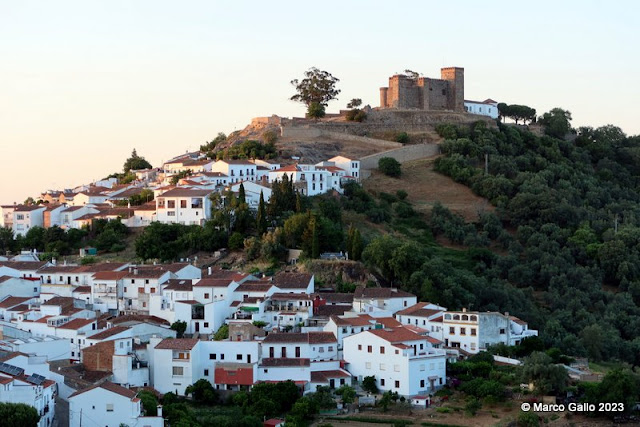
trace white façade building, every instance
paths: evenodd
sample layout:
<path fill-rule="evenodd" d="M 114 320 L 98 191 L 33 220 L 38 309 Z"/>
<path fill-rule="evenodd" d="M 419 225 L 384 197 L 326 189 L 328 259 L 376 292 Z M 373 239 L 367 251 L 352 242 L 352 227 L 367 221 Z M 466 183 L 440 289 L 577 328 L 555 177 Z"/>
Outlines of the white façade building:
<path fill-rule="evenodd" d="M 227 176 L 228 184 L 234 184 L 243 181 L 258 181 L 257 165 L 249 160 L 243 159 L 239 159 L 237 160 L 219 160 L 211 165 L 211 172 L 218 172 Z"/>
<path fill-rule="evenodd" d="M 16 205 L 13 211 L 13 219 L 12 228 L 15 236 L 26 235 L 31 228 L 35 227 L 44 227 L 44 212 L 46 209 L 46 205 Z"/>
<path fill-rule="evenodd" d="M 203 225 L 205 221 L 211 217 L 211 201 L 209 197 L 214 191 L 208 190 L 185 188 L 175 188 L 162 193 L 156 200 L 156 218 L 158 222 L 165 223 L 177 223 L 187 225 Z"/>
<path fill-rule="evenodd" d="M 328 160 L 328 162 L 332 162 L 335 166 L 345 171 L 347 176 L 352 178 L 359 182 L 360 178 L 360 161 L 356 159 L 353 159 L 342 156 L 336 156 Z"/>
<path fill-rule="evenodd" d="M 379 390 L 396 392 L 404 396 L 412 396 L 423 393 L 431 393 L 446 383 L 446 351 L 438 348 L 439 342 L 429 337 L 421 335 L 402 327 L 369 330 L 347 337 L 343 341 L 343 352 L 348 371 L 360 381 L 367 376 L 374 376 Z"/>
<path fill-rule="evenodd" d="M 138 394 L 134 391 L 108 381 L 75 392 L 69 398 L 69 427 L 83 427 L 89 425 L 95 425 L 111 427 L 119 427 L 120 425 L 158 427 L 164 427 L 164 421 L 161 416 L 149 417 L 144 416 L 141 399 L 135 396 Z"/>
<path fill-rule="evenodd" d="M 258 209 L 261 193 L 265 203 L 267 203 L 271 197 L 272 191 L 271 187 L 258 182 L 245 181 L 230 185 L 230 190 L 235 193 L 239 193 L 241 184 L 244 188 L 245 192 L 245 200 L 248 205 L 250 209 Z"/>
<path fill-rule="evenodd" d="M 0 402 L 11 403 L 17 404 L 21 403 L 35 408 L 40 418 L 36 427 L 47 427 L 51 425 L 53 421 L 55 412 L 55 398 L 57 394 L 57 387 L 56 382 L 38 374 L 33 373 L 27 376 L 24 369 L 4 362 L 0 367 Z"/>
<path fill-rule="evenodd" d="M 427 302 L 419 302 L 419 303 L 397 312 L 394 317 L 403 325 L 412 325 L 418 327 L 427 331 L 435 336 L 441 336 L 442 324 L 440 320 L 434 321 L 443 315 L 446 310 L 446 308 Z"/>
<path fill-rule="evenodd" d="M 447 311 L 431 321 L 437 325 L 441 324 L 440 336 L 431 332 L 432 336 L 444 342 L 447 347 L 459 348 L 470 353 L 476 353 L 486 350 L 488 346 L 502 343 L 509 346 L 518 345 L 523 339 L 538 335 L 538 331 L 528 329 L 528 324 L 520 319 L 507 313 L 503 314 L 498 312 L 470 312 L 463 309 L 463 311 Z"/>
<path fill-rule="evenodd" d="M 466 113 L 488 116 L 495 119 L 499 118 L 498 102 L 491 99 L 488 99 L 484 101 L 478 101 L 464 100 L 464 105 Z"/>
<path fill-rule="evenodd" d="M 414 295 L 396 288 L 373 288 L 357 287 L 354 293 L 353 310 L 358 313 L 366 313 L 374 317 L 386 317 L 394 315 L 397 312 L 411 306 L 417 304 L 417 297 Z"/>

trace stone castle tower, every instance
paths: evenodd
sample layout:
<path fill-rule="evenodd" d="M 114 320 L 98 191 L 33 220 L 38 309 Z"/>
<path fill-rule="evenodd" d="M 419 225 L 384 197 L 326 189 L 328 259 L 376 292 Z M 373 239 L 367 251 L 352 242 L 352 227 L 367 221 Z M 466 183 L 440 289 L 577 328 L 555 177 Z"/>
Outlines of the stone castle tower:
<path fill-rule="evenodd" d="M 441 68 L 441 79 L 436 79 L 421 77 L 415 78 L 407 75 L 397 74 L 389 78 L 389 86 L 380 88 L 380 108 L 387 108 L 433 110 L 447 110 L 464 112 L 464 69 L 459 67 Z"/>

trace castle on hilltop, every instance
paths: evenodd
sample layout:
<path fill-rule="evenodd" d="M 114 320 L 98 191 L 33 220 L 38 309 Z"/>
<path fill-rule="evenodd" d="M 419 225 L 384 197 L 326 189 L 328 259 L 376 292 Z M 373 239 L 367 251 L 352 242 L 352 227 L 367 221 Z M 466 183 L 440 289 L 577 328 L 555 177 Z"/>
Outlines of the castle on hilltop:
<path fill-rule="evenodd" d="M 400 74 L 393 75 L 389 79 L 389 86 L 380 88 L 380 108 L 414 109 L 427 110 L 447 110 L 461 112 L 465 112 L 464 93 L 464 68 L 456 67 L 441 68 L 441 78 L 437 79 Z"/>

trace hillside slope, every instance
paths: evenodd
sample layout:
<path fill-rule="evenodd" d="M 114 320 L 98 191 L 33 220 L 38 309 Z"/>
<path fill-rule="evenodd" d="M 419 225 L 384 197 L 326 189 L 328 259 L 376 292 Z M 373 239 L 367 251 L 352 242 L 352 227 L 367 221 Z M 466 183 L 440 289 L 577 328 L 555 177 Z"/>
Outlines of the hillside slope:
<path fill-rule="evenodd" d="M 363 182 L 364 189 L 374 192 L 384 191 L 391 194 L 401 189 L 408 192 L 408 199 L 417 211 L 427 214 L 437 200 L 452 211 L 461 215 L 469 222 L 476 221 L 478 217 L 478 213 L 484 211 L 494 211 L 494 207 L 484 198 L 477 196 L 467 187 L 454 181 L 450 178 L 434 171 L 432 167 L 437 156 L 408 162 L 402 164 L 402 174 L 400 178 L 391 178 L 377 171 L 373 171 L 371 176 Z"/>

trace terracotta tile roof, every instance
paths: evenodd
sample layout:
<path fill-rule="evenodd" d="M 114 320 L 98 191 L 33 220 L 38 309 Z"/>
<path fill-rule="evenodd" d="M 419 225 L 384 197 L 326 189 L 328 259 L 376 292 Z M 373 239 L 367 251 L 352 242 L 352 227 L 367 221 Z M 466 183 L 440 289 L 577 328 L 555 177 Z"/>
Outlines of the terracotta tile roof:
<path fill-rule="evenodd" d="M 138 322 L 151 323 L 159 325 L 169 325 L 170 323 L 166 320 L 162 318 L 155 316 L 150 315 L 134 314 L 128 315 L 118 316 L 114 318 L 106 320 L 114 325 L 127 322 Z"/>
<path fill-rule="evenodd" d="M 220 161 L 228 164 L 243 165 L 249 165 L 253 166 L 254 164 L 250 161 L 247 159 L 232 159 L 228 160 L 220 160 Z"/>
<path fill-rule="evenodd" d="M 166 282 L 162 285 L 167 285 L 162 289 L 166 290 L 179 291 L 188 291 L 188 292 L 193 290 L 193 285 L 191 280 L 181 279 L 171 279 Z"/>
<path fill-rule="evenodd" d="M 105 339 L 121 333 L 130 329 L 129 327 L 121 326 L 114 326 L 98 333 L 87 337 L 88 339 L 103 340 Z"/>
<path fill-rule="evenodd" d="M 202 280 L 211 278 L 212 279 L 225 279 L 231 281 L 238 281 L 243 279 L 248 276 L 248 274 L 232 270 L 225 270 L 220 269 L 216 270 L 212 270 L 212 274 L 202 278 L 204 279 Z"/>
<path fill-rule="evenodd" d="M 380 324 L 384 325 L 385 328 L 390 328 L 402 326 L 402 324 L 394 318 L 392 317 L 382 317 L 376 319 Z"/>
<path fill-rule="evenodd" d="M 201 303 L 195 300 L 177 300 L 176 303 L 182 303 L 192 305 L 202 304 Z"/>
<path fill-rule="evenodd" d="M 305 333 L 271 333 L 265 338 L 263 342 L 268 343 L 296 343 L 296 342 L 312 344 L 320 344 L 337 342 L 335 335 L 331 332 L 309 332 Z"/>
<path fill-rule="evenodd" d="M 528 323 L 522 320 L 515 316 L 509 316 L 510 320 L 511 320 L 518 324 L 523 325 L 528 325 Z"/>
<path fill-rule="evenodd" d="M 91 287 L 89 286 L 77 286 L 73 291 L 73 292 L 84 293 L 90 293 L 91 291 Z"/>
<path fill-rule="evenodd" d="M 291 301 L 310 300 L 311 296 L 307 294 L 284 293 L 275 293 L 268 297 L 272 300 L 277 301 Z"/>
<path fill-rule="evenodd" d="M 0 261 L 0 266 L 4 266 L 20 271 L 30 271 L 39 270 L 44 266 L 49 263 L 45 261 Z"/>
<path fill-rule="evenodd" d="M 314 314 L 318 316 L 328 317 L 333 315 L 337 315 L 341 316 L 345 313 L 352 310 L 352 306 L 342 305 L 323 305 L 316 307 Z"/>
<path fill-rule="evenodd" d="M 332 303 L 343 303 L 351 305 L 353 303 L 354 295 L 351 293 L 324 293 L 316 293 L 312 294 L 313 298 L 315 299 L 319 298 Z"/>
<path fill-rule="evenodd" d="M 101 388 L 110 392 L 115 393 L 133 400 L 137 393 L 134 391 L 113 383 L 108 381 L 103 382 L 103 383 L 91 386 L 82 390 L 77 391 L 69 396 L 69 398 L 73 398 L 73 397 L 87 392 L 97 388 Z"/>
<path fill-rule="evenodd" d="M 97 321 L 97 319 L 91 319 L 75 318 L 57 328 L 62 329 L 77 330 L 92 323 Z"/>
<path fill-rule="evenodd" d="M 10 308 L 21 304 L 31 299 L 30 297 L 17 297 L 9 296 L 0 302 L 0 308 Z"/>
<path fill-rule="evenodd" d="M 283 166 L 273 172 L 293 172 L 300 171 L 300 169 L 298 165 L 297 164 L 293 164 L 291 165 Z"/>
<path fill-rule="evenodd" d="M 231 284 L 232 280 L 227 279 L 223 279 L 211 278 L 207 277 L 200 280 L 192 286 L 199 287 L 210 287 L 227 288 Z"/>
<path fill-rule="evenodd" d="M 156 211 L 156 206 L 155 201 L 151 201 L 153 202 L 146 203 L 142 205 L 133 207 L 134 212 L 137 211 Z"/>
<path fill-rule="evenodd" d="M 73 307 L 75 299 L 71 297 L 68 297 L 56 296 L 41 304 L 41 305 L 48 306 Z"/>
<path fill-rule="evenodd" d="M 290 367 L 294 366 L 301 367 L 306 367 L 310 366 L 310 359 L 306 358 L 263 358 L 259 365 L 262 367 Z"/>
<path fill-rule="evenodd" d="M 271 282 L 264 284 L 260 284 L 249 282 L 245 282 L 236 288 L 235 292 L 266 292 L 270 290 L 275 285 Z"/>
<path fill-rule="evenodd" d="M 25 304 L 20 304 L 22 305 L 15 306 L 7 310 L 7 311 L 16 312 L 20 312 L 27 311 L 29 308 L 29 306 Z"/>
<path fill-rule="evenodd" d="M 155 348 L 158 349 L 186 350 L 192 350 L 198 342 L 198 339 L 176 338 L 166 338 L 157 344 Z"/>
<path fill-rule="evenodd" d="M 375 323 L 375 319 L 368 315 L 365 314 L 352 317 L 350 316 L 338 316 L 334 315 L 330 316 L 336 325 L 341 326 L 366 326 L 371 325 L 372 327 Z"/>
<path fill-rule="evenodd" d="M 70 273 L 75 272 L 78 267 L 77 265 L 60 265 L 56 266 L 50 266 L 41 268 L 37 273 L 44 274 L 68 273 Z"/>
<path fill-rule="evenodd" d="M 311 372 L 311 379 L 310 377 L 312 383 L 329 383 L 329 379 L 342 378 L 347 378 L 352 376 L 350 374 L 342 370 L 328 370 L 326 371 L 319 371 Z"/>
<path fill-rule="evenodd" d="M 40 209 L 45 209 L 47 205 L 16 205 L 14 212 L 29 212 L 34 211 Z"/>
<path fill-rule="evenodd" d="M 154 279 L 158 279 L 168 272 L 170 270 L 164 270 L 153 268 L 133 268 L 131 272 L 127 272 L 127 274 L 123 277 L 133 279 L 138 278 L 145 279 L 150 278 Z"/>
<path fill-rule="evenodd" d="M 204 197 L 214 192 L 214 190 L 202 190 L 187 188 L 174 188 L 176 189 L 169 190 L 164 193 L 159 197 L 165 198 L 180 197 Z"/>
<path fill-rule="evenodd" d="M 415 295 L 409 293 L 395 288 L 373 288 L 357 287 L 354 293 L 354 298 L 358 299 L 379 298 L 400 298 L 415 297 Z"/>
<path fill-rule="evenodd" d="M 120 280 L 126 277 L 130 273 L 126 270 L 124 271 L 100 271 L 93 274 L 94 281 L 106 280 L 109 281 L 115 281 Z"/>
<path fill-rule="evenodd" d="M 415 341 L 419 340 L 424 341 L 425 337 L 418 334 L 403 327 L 394 327 L 396 328 L 374 329 L 367 332 L 377 336 L 391 343 L 401 343 L 407 341 Z"/>
<path fill-rule="evenodd" d="M 296 273 L 280 272 L 273 277 L 273 283 L 277 286 L 282 289 L 302 289 L 307 288 L 313 276 L 313 275 L 305 273 Z"/>

